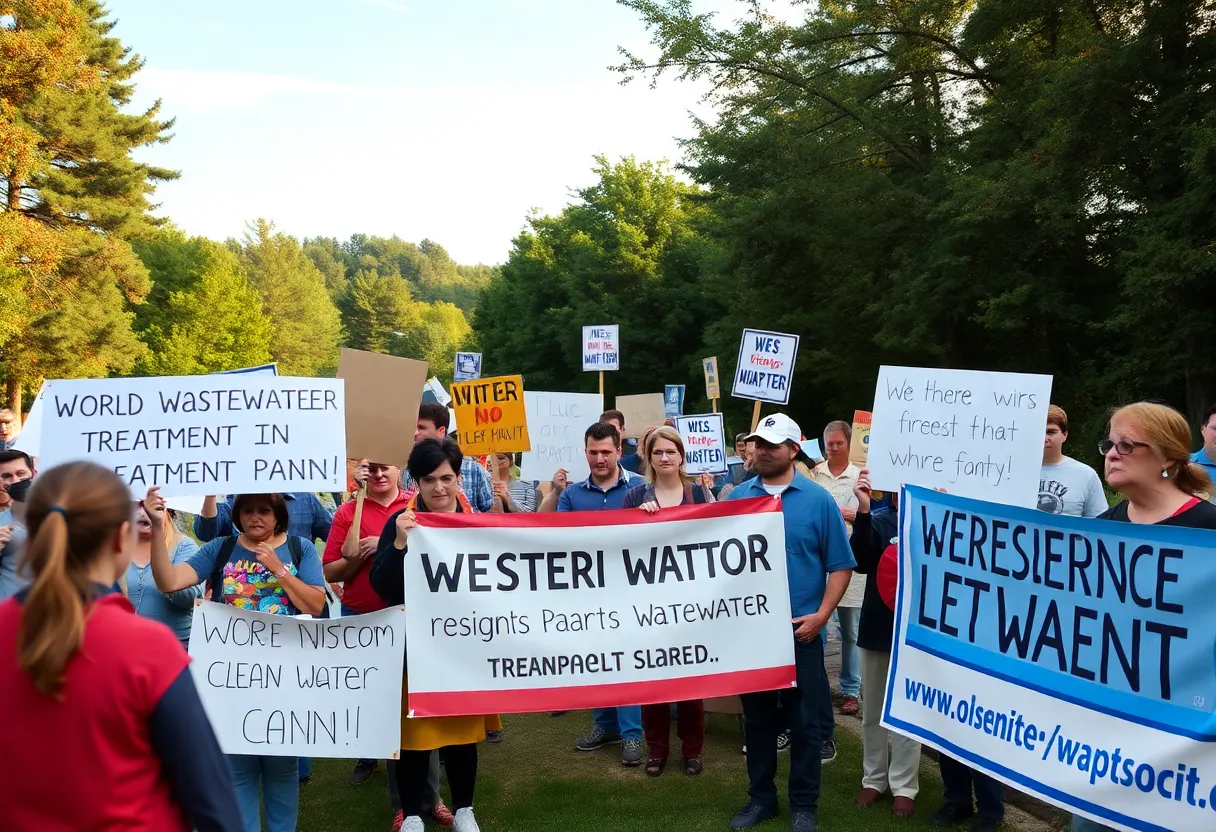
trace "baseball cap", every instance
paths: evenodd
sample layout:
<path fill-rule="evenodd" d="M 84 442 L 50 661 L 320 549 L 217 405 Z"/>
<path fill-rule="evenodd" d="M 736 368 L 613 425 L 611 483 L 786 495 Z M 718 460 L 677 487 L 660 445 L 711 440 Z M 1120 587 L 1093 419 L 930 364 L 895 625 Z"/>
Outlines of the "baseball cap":
<path fill-rule="evenodd" d="M 784 414 L 778 413 L 764 418 L 760 422 L 756 430 L 748 436 L 747 440 L 759 439 L 774 445 L 779 445 L 789 441 L 799 446 L 802 441 L 802 433 L 798 425 L 789 417 Z"/>

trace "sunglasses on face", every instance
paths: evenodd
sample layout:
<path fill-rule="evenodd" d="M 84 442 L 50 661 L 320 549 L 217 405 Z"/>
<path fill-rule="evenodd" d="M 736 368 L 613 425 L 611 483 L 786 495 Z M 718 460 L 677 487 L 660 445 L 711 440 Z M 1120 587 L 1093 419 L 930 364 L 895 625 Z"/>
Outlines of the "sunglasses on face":
<path fill-rule="evenodd" d="M 1111 440 L 1108 438 L 1099 441 L 1098 448 L 1101 454 L 1105 456 L 1109 453 L 1112 448 L 1116 450 L 1119 456 L 1127 456 L 1133 453 L 1137 448 L 1142 447 L 1147 448 L 1152 446 L 1145 443 L 1127 439 L 1122 439 L 1117 442 Z"/>

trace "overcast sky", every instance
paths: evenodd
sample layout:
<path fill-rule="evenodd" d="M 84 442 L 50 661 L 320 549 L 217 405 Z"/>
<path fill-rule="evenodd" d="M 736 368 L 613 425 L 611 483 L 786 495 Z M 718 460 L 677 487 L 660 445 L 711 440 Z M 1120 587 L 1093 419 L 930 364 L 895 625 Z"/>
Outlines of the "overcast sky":
<path fill-rule="evenodd" d="M 638 17 L 610 0 L 290 0 L 216 0 L 203 4 L 152 0 L 109 0 L 116 35 L 148 61 L 137 79 L 139 105 L 162 98 L 164 114 L 177 119 L 172 142 L 140 153 L 145 160 L 182 171 L 182 178 L 157 190 L 162 213 L 188 232 L 221 239 L 242 234 L 246 221 L 264 216 L 292 235 L 346 237 L 355 232 L 440 241 L 460 263 L 502 263 L 531 209 L 557 213 L 569 200 L 569 188 L 590 184 L 593 155 L 679 160 L 678 138 L 691 134 L 690 110 L 705 114 L 699 88 L 670 79 L 651 90 L 646 80 L 623 87 L 608 66 L 619 61 L 617 46 L 646 51 L 650 39 Z M 697 0 L 697 10 L 724 10 L 727 21 L 738 17 L 744 7 L 736 0 Z"/>

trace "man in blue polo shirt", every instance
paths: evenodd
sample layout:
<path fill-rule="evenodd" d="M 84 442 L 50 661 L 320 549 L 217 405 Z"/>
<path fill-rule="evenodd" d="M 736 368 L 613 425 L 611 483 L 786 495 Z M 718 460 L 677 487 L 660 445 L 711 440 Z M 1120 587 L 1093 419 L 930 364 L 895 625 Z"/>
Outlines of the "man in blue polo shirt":
<path fill-rule="evenodd" d="M 1205 413 L 1200 426 L 1201 435 L 1205 444 L 1191 456 L 1192 461 L 1204 467 L 1208 474 L 1216 481 L 1216 405 L 1212 405 Z"/>
<path fill-rule="evenodd" d="M 778 814 L 778 803 L 775 777 L 777 770 L 777 738 L 787 720 L 791 732 L 789 794 L 793 832 L 814 832 L 822 768 L 819 711 L 823 698 L 831 695 L 824 663 L 822 632 L 848 585 L 855 563 L 841 514 L 829 492 L 795 471 L 794 464 L 802 438 L 799 426 L 783 413 L 766 417 L 747 439 L 754 442 L 753 465 L 758 475 L 733 489 L 728 500 L 781 495 L 785 530 L 787 566 L 791 601 L 797 688 L 742 695 L 750 801 L 731 821 L 732 830 L 746 830 Z"/>
<path fill-rule="evenodd" d="M 615 425 L 607 422 L 596 422 L 585 431 L 585 452 L 591 472 L 587 480 L 566 485 L 562 471 L 554 479 L 555 491 L 560 491 L 556 508 L 558 512 L 622 509 L 626 492 L 644 481 L 620 466 L 621 436 Z M 591 751 L 611 744 L 622 743 L 622 765 L 632 767 L 640 765 L 643 759 L 641 706 L 594 709 L 594 730 L 577 741 L 576 750 Z"/>

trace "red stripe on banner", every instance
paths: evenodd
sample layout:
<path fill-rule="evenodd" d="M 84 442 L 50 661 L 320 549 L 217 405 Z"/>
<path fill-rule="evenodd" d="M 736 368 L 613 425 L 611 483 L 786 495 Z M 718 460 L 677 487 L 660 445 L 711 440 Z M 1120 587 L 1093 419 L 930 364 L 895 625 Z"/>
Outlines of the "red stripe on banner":
<path fill-rule="evenodd" d="M 729 696 L 752 692 L 787 688 L 793 685 L 795 678 L 794 665 L 663 680 L 597 685 L 540 688 L 517 690 L 415 692 L 409 693 L 409 705 L 415 717 L 459 716 L 484 714 L 527 713 L 662 703 Z"/>
<path fill-rule="evenodd" d="M 550 528 L 611 526 L 697 519 L 708 519 L 781 512 L 781 502 L 779 497 L 759 497 L 706 504 L 663 508 L 653 515 L 639 509 L 547 513 L 541 514 L 454 513 L 418 512 L 416 516 L 420 526 L 442 529 L 483 528 Z"/>

